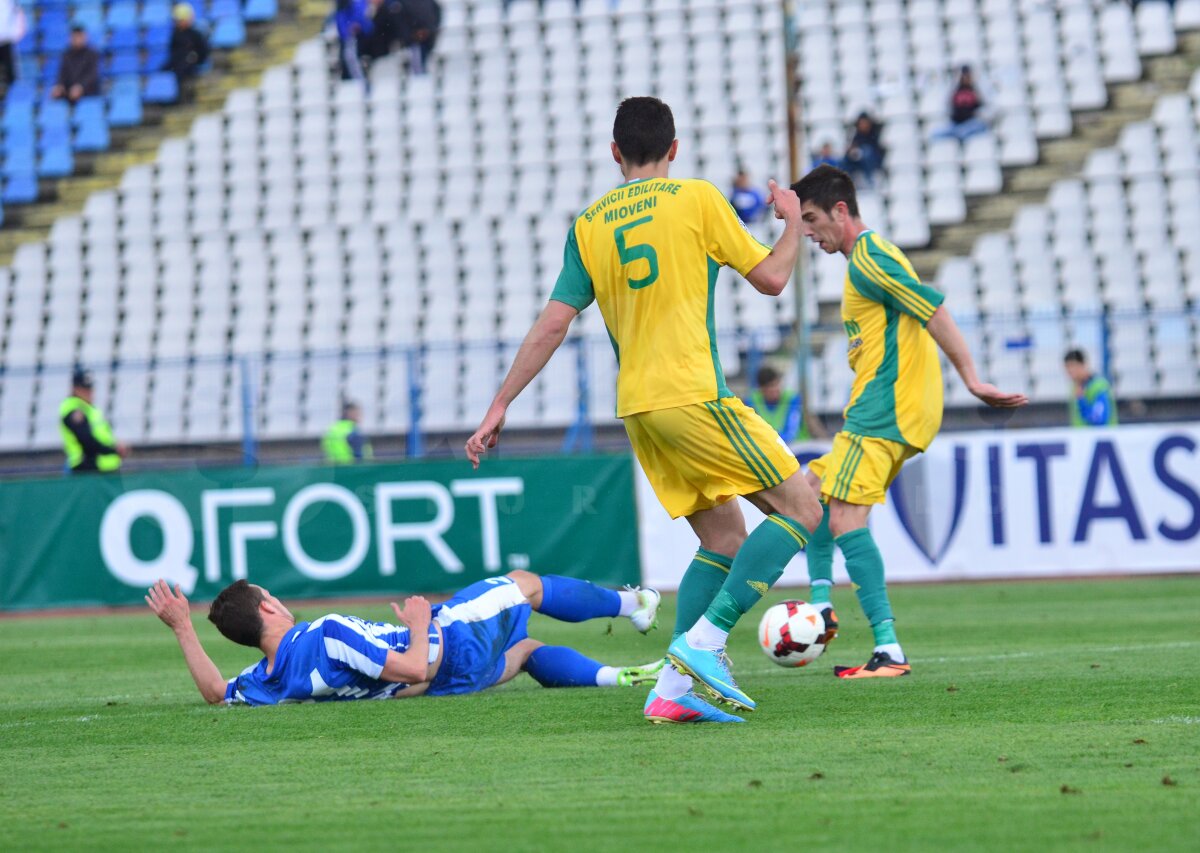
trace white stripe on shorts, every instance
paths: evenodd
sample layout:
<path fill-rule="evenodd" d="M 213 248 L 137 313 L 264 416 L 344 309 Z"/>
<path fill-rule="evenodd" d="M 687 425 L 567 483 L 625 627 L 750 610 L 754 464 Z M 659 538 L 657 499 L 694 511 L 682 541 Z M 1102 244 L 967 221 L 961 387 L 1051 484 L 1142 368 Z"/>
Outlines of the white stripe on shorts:
<path fill-rule="evenodd" d="M 505 578 L 509 582 L 502 584 L 498 584 L 491 589 L 475 598 L 440 610 L 436 618 L 437 623 L 444 627 L 457 622 L 480 622 L 494 617 L 508 609 L 528 602 L 515 581 Z"/>

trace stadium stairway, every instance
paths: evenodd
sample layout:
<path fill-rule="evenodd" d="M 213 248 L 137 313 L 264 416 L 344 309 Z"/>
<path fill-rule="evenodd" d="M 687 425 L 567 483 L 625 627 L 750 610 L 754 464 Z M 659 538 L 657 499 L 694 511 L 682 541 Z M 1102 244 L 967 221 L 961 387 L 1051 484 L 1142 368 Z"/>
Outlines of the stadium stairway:
<path fill-rule="evenodd" d="M 1178 32 L 1175 52 L 1155 57 L 1143 57 L 1143 76 L 1138 80 L 1109 86 L 1109 104 L 1100 110 L 1074 112 L 1073 133 L 1069 137 L 1041 141 L 1039 161 L 1029 166 L 1004 169 L 1004 185 L 999 192 L 969 200 L 967 219 L 961 223 L 932 228 L 930 245 L 926 249 L 909 251 L 908 256 L 921 278 L 932 282 L 942 261 L 957 255 L 969 255 L 978 237 L 985 233 L 1005 231 L 1011 226 L 1017 210 L 1023 205 L 1043 203 L 1054 181 L 1080 174 L 1090 152 L 1115 145 L 1122 128 L 1131 123 L 1150 119 L 1157 98 L 1166 94 L 1186 92 L 1192 74 L 1200 64 L 1200 31 Z M 836 306 L 822 306 L 822 319 L 836 318 Z"/>
<path fill-rule="evenodd" d="M 319 32 L 331 9 L 327 0 L 280 0 L 278 18 L 268 23 L 248 25 L 246 43 L 241 47 L 225 53 L 214 52 L 213 70 L 199 81 L 194 102 L 165 109 L 156 117 L 147 105 L 146 123 L 126 130 L 113 130 L 111 150 L 95 155 L 77 155 L 76 173 L 64 179 L 42 182 L 43 199 L 33 205 L 5 209 L 5 227 L 0 232 L 0 267 L 11 264 L 16 249 L 22 244 L 46 239 L 53 224 L 59 217 L 79 212 L 91 193 L 118 186 L 125 171 L 133 166 L 153 161 L 162 142 L 168 138 L 186 136 L 194 120 L 202 114 L 219 111 L 230 92 L 238 88 L 255 87 L 265 69 L 289 62 L 297 44 Z"/>

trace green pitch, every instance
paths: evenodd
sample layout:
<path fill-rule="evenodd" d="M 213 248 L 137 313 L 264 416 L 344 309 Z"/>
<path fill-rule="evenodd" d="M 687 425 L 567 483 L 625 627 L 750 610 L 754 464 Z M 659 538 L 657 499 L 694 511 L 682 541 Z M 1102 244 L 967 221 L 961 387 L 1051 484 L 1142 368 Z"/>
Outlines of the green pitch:
<path fill-rule="evenodd" d="M 732 650 L 740 681 L 761 707 L 745 726 L 651 727 L 639 718 L 644 689 L 545 691 L 523 676 L 506 687 L 477 696 L 246 709 L 205 706 L 194 689 L 171 634 L 150 615 L 0 620 L 0 849 L 268 848 L 526 850 L 1195 850 L 1200 831 L 1200 634 L 1197 629 L 1200 577 L 1097 582 L 896 587 L 893 598 L 915 674 L 906 679 L 847 683 L 832 678 L 830 664 L 861 664 L 869 652 L 869 632 L 848 590 L 834 593 L 843 633 L 823 658 L 805 670 L 780 670 L 759 653 L 754 635 L 761 605 L 736 632 Z M 664 651 L 667 630 L 642 638 L 623 620 L 568 626 L 536 616 L 530 632 L 539 639 L 569 643 L 609 663 L 642 663 Z M 254 661 L 254 652 L 225 643 L 198 614 L 201 637 L 226 676 Z M 350 609 L 370 618 L 389 616 L 380 605 Z M 298 618 L 321 616 L 321 608 L 303 607 Z"/>

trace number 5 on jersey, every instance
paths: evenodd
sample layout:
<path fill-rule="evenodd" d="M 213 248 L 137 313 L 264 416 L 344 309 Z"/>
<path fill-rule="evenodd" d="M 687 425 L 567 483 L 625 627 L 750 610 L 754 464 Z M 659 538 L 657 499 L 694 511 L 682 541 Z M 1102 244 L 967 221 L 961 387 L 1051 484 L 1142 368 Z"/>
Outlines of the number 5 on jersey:
<path fill-rule="evenodd" d="M 641 278 L 627 278 L 628 284 L 631 289 L 640 289 L 652 285 L 659 278 L 659 270 L 657 254 L 654 248 L 648 244 L 627 244 L 626 233 L 640 225 L 652 222 L 653 216 L 646 216 L 620 226 L 614 230 L 613 234 L 621 263 L 624 267 L 638 260 L 645 260 L 648 265 L 648 274 Z"/>

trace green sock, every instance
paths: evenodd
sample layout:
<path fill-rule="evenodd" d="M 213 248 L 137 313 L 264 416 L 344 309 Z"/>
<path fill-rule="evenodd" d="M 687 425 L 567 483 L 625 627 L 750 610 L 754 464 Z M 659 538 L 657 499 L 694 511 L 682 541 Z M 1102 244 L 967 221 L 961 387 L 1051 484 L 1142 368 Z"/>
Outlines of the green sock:
<path fill-rule="evenodd" d="M 805 549 L 810 580 L 810 603 L 817 604 L 827 603 L 831 601 L 830 595 L 833 583 L 832 579 L 834 543 L 829 527 L 830 510 L 825 504 L 821 523 L 813 532 Z"/>
<path fill-rule="evenodd" d="M 705 613 L 705 617 L 720 629 L 729 632 L 743 614 L 749 611 L 780 577 L 789 562 L 804 546 L 807 540 L 807 532 L 798 522 L 780 514 L 772 514 L 748 536 L 738 551 L 724 584 Z"/>
<path fill-rule="evenodd" d="M 732 562 L 731 558 L 701 548 L 697 552 L 680 583 L 677 596 L 677 609 L 673 639 L 690 629 L 701 617 L 723 585 L 729 573 Z"/>
<path fill-rule="evenodd" d="M 882 556 L 868 528 L 861 528 L 844 534 L 834 540 L 845 556 L 847 571 L 853 583 L 862 608 L 874 632 L 877 645 L 897 642 L 893 624 L 894 618 L 887 594 Z"/>

